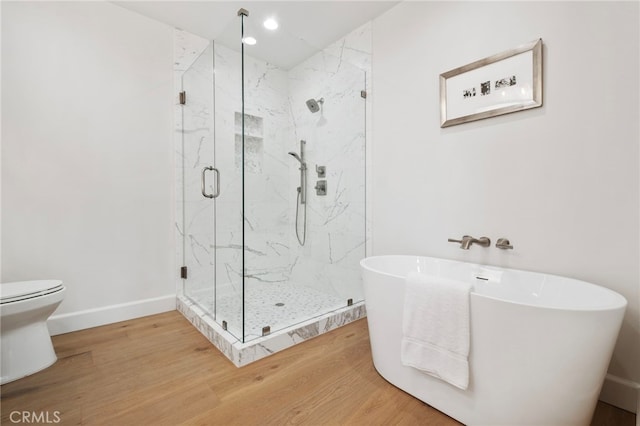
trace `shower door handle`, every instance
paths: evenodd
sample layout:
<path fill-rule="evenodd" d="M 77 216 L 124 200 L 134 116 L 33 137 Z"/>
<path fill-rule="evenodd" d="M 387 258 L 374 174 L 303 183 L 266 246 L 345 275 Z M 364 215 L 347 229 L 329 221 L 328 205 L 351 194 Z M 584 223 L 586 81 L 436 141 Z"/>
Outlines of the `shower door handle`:
<path fill-rule="evenodd" d="M 220 175 L 219 170 L 210 166 L 208 166 L 203 168 L 201 175 L 201 191 L 203 196 L 207 198 L 217 198 L 220 194 Z M 214 194 L 206 194 L 206 188 L 205 177 L 208 170 L 214 171 L 216 175 L 215 177 L 216 187 Z"/>

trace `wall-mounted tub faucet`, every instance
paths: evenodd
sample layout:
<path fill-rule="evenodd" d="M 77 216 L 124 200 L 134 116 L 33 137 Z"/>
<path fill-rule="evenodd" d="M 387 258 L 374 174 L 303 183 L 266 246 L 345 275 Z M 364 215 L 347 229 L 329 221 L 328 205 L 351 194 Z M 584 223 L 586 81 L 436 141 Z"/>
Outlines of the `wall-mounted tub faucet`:
<path fill-rule="evenodd" d="M 457 240 L 449 238 L 448 242 L 460 243 L 460 249 L 468 250 L 471 245 L 475 244 L 479 245 L 483 247 L 489 247 L 491 243 L 489 237 L 482 237 L 478 239 L 472 237 L 467 235 L 464 235 L 461 240 Z"/>

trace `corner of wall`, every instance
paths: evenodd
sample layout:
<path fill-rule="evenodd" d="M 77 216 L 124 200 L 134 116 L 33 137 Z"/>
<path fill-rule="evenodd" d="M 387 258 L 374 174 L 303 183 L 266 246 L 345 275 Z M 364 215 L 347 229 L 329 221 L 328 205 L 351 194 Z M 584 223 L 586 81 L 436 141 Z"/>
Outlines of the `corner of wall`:
<path fill-rule="evenodd" d="M 599 399 L 605 402 L 631 412 L 638 413 L 640 410 L 640 384 L 632 381 L 620 378 L 611 374 L 607 374 L 600 395 Z"/>

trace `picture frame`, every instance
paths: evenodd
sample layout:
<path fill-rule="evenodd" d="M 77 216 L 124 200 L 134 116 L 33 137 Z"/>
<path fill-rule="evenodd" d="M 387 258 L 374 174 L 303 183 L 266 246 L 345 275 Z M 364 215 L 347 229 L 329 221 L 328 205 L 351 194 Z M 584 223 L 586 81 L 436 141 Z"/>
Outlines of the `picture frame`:
<path fill-rule="evenodd" d="M 542 106 L 542 38 L 510 50 L 485 58 L 440 74 L 440 96 L 441 128 L 492 117 Z"/>

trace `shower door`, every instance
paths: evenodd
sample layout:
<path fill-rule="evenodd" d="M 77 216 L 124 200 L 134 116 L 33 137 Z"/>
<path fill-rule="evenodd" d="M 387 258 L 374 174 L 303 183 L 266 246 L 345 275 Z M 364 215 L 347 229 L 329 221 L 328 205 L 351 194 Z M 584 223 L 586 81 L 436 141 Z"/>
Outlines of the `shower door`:
<path fill-rule="evenodd" d="M 181 109 L 182 113 L 182 149 L 181 156 L 183 212 L 183 264 L 187 269 L 182 271 L 184 294 L 206 311 L 215 316 L 214 273 L 215 252 L 214 211 L 214 202 L 212 198 L 204 196 L 203 193 L 211 195 L 214 190 L 214 177 L 211 168 L 214 164 L 213 69 L 213 45 L 209 44 L 182 75 Z"/>
<path fill-rule="evenodd" d="M 183 234 L 184 264 L 187 268 L 187 277 L 184 281 L 184 294 L 215 320 L 222 327 L 240 339 L 242 335 L 242 187 L 242 165 L 235 160 L 236 151 L 234 138 L 228 136 L 238 132 L 228 110 L 239 110 L 234 99 L 239 95 L 229 96 L 228 88 L 234 84 L 223 75 L 217 76 L 214 72 L 216 57 L 214 43 L 210 43 L 182 76 L 184 99 L 182 110 Z M 216 104 L 225 106 L 216 109 Z"/>

